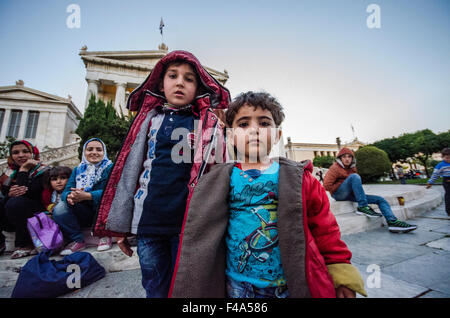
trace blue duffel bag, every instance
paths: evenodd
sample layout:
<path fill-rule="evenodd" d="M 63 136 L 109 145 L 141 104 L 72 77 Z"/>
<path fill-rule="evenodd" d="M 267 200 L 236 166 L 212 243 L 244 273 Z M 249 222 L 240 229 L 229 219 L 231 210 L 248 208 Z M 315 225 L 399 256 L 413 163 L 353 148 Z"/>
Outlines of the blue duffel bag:
<path fill-rule="evenodd" d="M 40 253 L 28 261 L 22 268 L 14 289 L 10 298 L 51 298 L 60 296 L 86 286 L 104 277 L 106 273 L 104 268 L 100 265 L 90 253 L 84 252 L 76 252 L 66 256 L 61 261 L 50 260 L 51 251 L 46 251 Z"/>

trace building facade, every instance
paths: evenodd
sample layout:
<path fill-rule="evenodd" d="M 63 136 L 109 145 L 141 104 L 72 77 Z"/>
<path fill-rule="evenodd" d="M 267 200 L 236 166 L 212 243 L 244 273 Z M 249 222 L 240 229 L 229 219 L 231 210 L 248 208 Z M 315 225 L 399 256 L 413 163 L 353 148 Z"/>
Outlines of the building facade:
<path fill-rule="evenodd" d="M 356 138 L 351 142 L 342 145 L 334 144 L 329 144 L 307 143 L 292 143 L 290 136 L 287 139 L 287 144 L 285 145 L 286 153 L 286 157 L 295 161 L 312 160 L 319 156 L 329 156 L 336 157 L 339 151 L 344 147 L 346 147 L 356 152 L 360 147 L 367 145 Z"/>
<path fill-rule="evenodd" d="M 72 101 L 70 96 L 64 98 L 24 86 L 24 82 L 20 80 L 13 86 L 6 86 L 0 87 L 0 142 L 6 141 L 6 137 L 10 136 L 16 139 L 26 139 L 38 147 L 41 151 L 45 148 L 55 148 L 62 147 L 77 141 L 78 136 L 74 133 L 82 116 L 81 113 Z"/>
<path fill-rule="evenodd" d="M 88 51 L 86 46 L 83 46 L 79 54 L 85 65 L 86 69 L 86 80 L 88 85 L 86 97 L 85 109 L 88 105 L 89 100 L 92 94 L 106 102 L 111 101 L 114 107 L 118 113 L 127 114 L 126 104 L 129 94 L 144 81 L 151 72 L 158 61 L 168 53 L 168 48 L 163 42 L 157 50 L 135 51 Z M 229 78 L 226 69 L 223 73 L 207 67 L 204 68 L 215 78 L 224 85 Z"/>

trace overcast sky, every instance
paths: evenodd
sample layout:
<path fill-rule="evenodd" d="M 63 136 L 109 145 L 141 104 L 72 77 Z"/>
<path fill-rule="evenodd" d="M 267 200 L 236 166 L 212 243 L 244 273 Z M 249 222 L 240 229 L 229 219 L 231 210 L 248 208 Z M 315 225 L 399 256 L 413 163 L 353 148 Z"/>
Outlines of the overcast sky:
<path fill-rule="evenodd" d="M 43 0 L 39 1 L 0 0 L 0 86 L 14 85 L 16 80 L 22 79 L 28 87 L 64 97 L 70 94 L 78 108 L 83 111 L 86 94 L 85 67 L 78 53 L 82 45 L 87 45 L 89 51 L 116 50 L 155 50 L 161 42 L 159 27 L 161 16 L 164 21 L 164 40 L 170 51 L 180 49 L 191 51 L 205 65 L 220 71 L 227 70 L 230 78 L 226 85 L 234 96 L 247 90 L 264 90 L 276 96 L 285 108 L 284 137 L 291 136 L 293 142 L 334 143 L 338 135 L 344 142 L 353 140 L 352 124 L 359 141 L 370 142 L 427 128 L 437 133 L 450 129 L 450 1 L 446 0 L 337 0 L 279 1 L 245 0 L 210 1 L 90 0 Z M 69 28 L 66 21 L 71 14 L 67 9 L 72 3 L 80 7 L 80 28 Z M 367 10 L 371 4 L 377 4 L 380 15 L 378 20 L 374 9 Z"/>

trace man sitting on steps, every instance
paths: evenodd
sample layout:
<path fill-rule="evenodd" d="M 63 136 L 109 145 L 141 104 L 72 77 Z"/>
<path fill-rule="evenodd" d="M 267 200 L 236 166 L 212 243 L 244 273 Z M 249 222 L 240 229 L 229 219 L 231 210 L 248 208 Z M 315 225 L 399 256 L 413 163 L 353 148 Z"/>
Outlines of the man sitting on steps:
<path fill-rule="evenodd" d="M 417 225 L 412 225 L 397 219 L 393 213 L 389 204 L 384 198 L 374 195 L 366 195 L 362 186 L 361 177 L 357 174 L 356 165 L 356 159 L 352 150 L 344 147 L 338 154 L 336 161 L 330 168 L 326 174 L 324 179 L 323 186 L 332 196 L 337 201 L 352 201 L 358 203 L 357 214 L 364 215 L 371 218 L 375 218 L 383 216 L 385 217 L 390 231 L 397 233 L 408 232 L 416 229 Z M 375 211 L 368 204 L 377 204 L 382 214 Z"/>

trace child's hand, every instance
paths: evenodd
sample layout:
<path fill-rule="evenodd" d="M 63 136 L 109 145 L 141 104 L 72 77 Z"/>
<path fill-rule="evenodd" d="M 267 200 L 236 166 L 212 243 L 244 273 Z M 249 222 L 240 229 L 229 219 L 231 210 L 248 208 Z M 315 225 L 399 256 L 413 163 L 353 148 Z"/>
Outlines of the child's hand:
<path fill-rule="evenodd" d="M 339 298 L 355 298 L 356 296 L 356 292 L 342 285 L 337 288 L 336 289 L 336 297 Z"/>
<path fill-rule="evenodd" d="M 133 251 L 129 242 L 126 237 L 122 238 L 118 238 L 117 240 L 117 243 L 119 247 L 123 253 L 130 257 L 133 255 Z"/>

